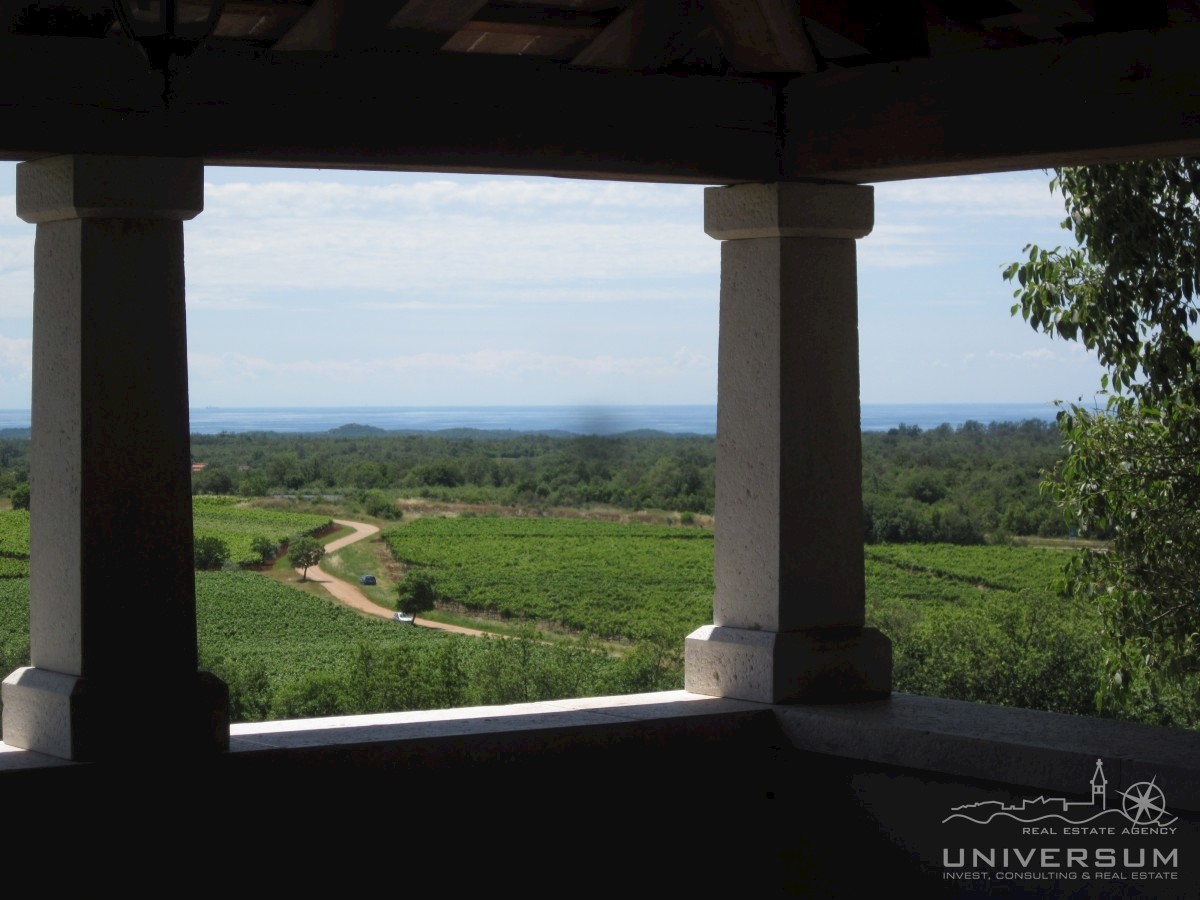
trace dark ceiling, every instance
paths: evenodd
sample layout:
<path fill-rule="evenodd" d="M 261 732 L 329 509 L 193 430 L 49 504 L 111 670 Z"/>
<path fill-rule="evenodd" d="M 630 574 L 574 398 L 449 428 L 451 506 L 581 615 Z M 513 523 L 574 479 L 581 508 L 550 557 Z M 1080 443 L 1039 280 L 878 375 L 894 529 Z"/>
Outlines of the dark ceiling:
<path fill-rule="evenodd" d="M 1150 28 L 1196 21 L 1200 13 L 1194 0 L 818 0 L 567 0 L 558 3 L 465 0 L 253 0 L 225 3 L 212 42 L 215 47 L 287 53 L 296 52 L 350 53 L 381 51 L 516 56 L 535 61 L 633 71 L 714 74 L 810 73 L 828 68 L 926 58 Z M 120 40 L 120 26 L 108 2 L 6 2 L 0 3 L 9 32 L 31 35 L 67 35 Z"/>
<path fill-rule="evenodd" d="M 166 93 L 105 2 L 0 2 L 0 156 L 13 160 L 69 151 L 201 156 L 211 163 L 501 171 L 702 182 L 808 177 L 871 180 L 1191 151 L 1200 139 L 1195 68 L 1200 3 L 1187 0 L 567 0 L 555 3 L 465 0 L 263 0 L 226 3 L 212 39 L 180 65 Z"/>

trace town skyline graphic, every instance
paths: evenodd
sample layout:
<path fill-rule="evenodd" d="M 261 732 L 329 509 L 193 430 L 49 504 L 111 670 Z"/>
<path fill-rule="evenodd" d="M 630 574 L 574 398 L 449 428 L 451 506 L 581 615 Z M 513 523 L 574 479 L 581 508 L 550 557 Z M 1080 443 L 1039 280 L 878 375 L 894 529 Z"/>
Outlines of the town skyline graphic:
<path fill-rule="evenodd" d="M 1065 798 L 1042 795 L 1011 804 L 995 800 L 981 801 L 951 808 L 951 814 L 942 820 L 942 825 L 956 819 L 984 825 L 1002 817 L 1026 824 L 1050 820 L 1055 820 L 1074 825 L 1090 824 L 1100 819 L 1117 817 L 1139 827 L 1163 827 L 1173 825 L 1178 819 L 1167 811 L 1164 791 L 1155 783 L 1157 776 L 1148 781 L 1137 782 L 1126 789 L 1115 791 L 1120 804 L 1110 806 L 1102 759 L 1097 759 L 1090 783 L 1090 798 L 1085 801 L 1072 801 Z"/>

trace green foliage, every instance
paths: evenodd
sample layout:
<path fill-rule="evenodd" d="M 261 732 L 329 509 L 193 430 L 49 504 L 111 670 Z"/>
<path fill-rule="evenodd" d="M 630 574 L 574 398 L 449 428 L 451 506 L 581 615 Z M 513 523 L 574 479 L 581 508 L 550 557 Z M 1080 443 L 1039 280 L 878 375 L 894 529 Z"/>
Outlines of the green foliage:
<path fill-rule="evenodd" d="M 1094 637 L 1100 626 L 1094 609 L 1058 598 L 1053 585 L 1061 576 L 1062 562 L 1074 555 L 1044 548 L 881 545 L 867 551 L 867 623 L 879 628 L 893 640 L 895 689 L 905 692 L 1077 714 L 1111 713 L 1111 709 L 1097 710 L 1094 701 L 1100 664 Z"/>
<path fill-rule="evenodd" d="M 15 486 L 10 492 L 10 498 L 12 509 L 28 511 L 30 507 L 30 489 L 28 483 L 23 483 Z"/>
<path fill-rule="evenodd" d="M 1067 523 L 1051 501 L 1038 492 L 1040 473 L 1062 458 L 1061 439 L 1054 423 L 1037 420 L 1009 423 L 966 422 L 958 430 L 945 425 L 929 430 L 903 425 L 888 431 L 862 434 L 864 533 L 867 543 L 950 543 L 963 544 L 1002 543 L 1011 535 L 1067 536 Z"/>
<path fill-rule="evenodd" d="M 394 520 L 399 520 L 403 518 L 403 512 L 396 505 L 395 498 L 383 491 L 374 490 L 364 492 L 361 498 L 364 511 L 369 515 L 378 518 Z"/>
<path fill-rule="evenodd" d="M 1102 387 L 1154 405 L 1159 399 L 1178 396 L 1194 405 L 1200 393 L 1195 342 L 1191 332 L 1198 320 L 1197 293 L 1200 288 L 1200 216 L 1197 212 L 1197 186 L 1200 182 L 1200 159 L 1166 159 L 1155 161 L 1056 170 L 1049 186 L 1062 194 L 1067 214 L 1061 226 L 1072 234 L 1078 247 L 1048 250 L 1027 244 L 1025 261 L 1011 263 L 1004 271 L 1005 279 L 1019 281 L 1013 313 L 1020 313 L 1035 329 L 1085 344 L 1108 372 Z"/>
<path fill-rule="evenodd" d="M 303 536 L 290 543 L 288 550 L 288 559 L 293 566 L 302 569 L 302 580 L 306 578 L 307 569 L 318 564 L 325 552 L 324 546 L 314 538 Z"/>
<path fill-rule="evenodd" d="M 192 475 L 192 494 L 202 494 L 225 495 L 234 493 L 234 478 L 228 471 L 222 468 L 206 467 L 198 471 L 194 471 Z"/>
<path fill-rule="evenodd" d="M 193 458 L 207 464 L 193 475 L 195 534 L 217 536 L 229 545 L 231 563 L 249 566 L 262 565 L 262 554 L 250 546 L 254 538 L 264 536 L 281 545 L 300 534 L 313 534 L 330 520 L 281 508 L 248 507 L 246 498 L 283 492 L 354 498 L 348 505 L 378 519 L 402 520 L 399 496 L 544 511 L 556 507 L 606 507 L 679 513 L 679 523 L 703 522 L 715 505 L 715 438 L 706 436 L 642 433 L 605 437 L 586 437 L 465 431 L 427 434 L 363 433 L 341 428 L 327 435 L 229 434 L 192 436 Z M 937 542 L 980 543 L 1005 539 L 1009 535 L 1065 535 L 1068 526 L 1051 501 L 1037 492 L 1039 474 L 1062 456 L 1056 429 L 1048 422 L 967 424 L 956 430 L 947 425 L 925 430 L 912 426 L 863 434 L 864 530 L 868 542 Z M 28 439 L 1 439 L 0 444 L 0 492 L 11 492 L 28 478 Z"/>
<path fill-rule="evenodd" d="M 636 647 L 619 659 L 587 644 L 547 646 L 532 630 L 516 638 L 484 640 L 427 629 L 404 627 L 314 598 L 253 573 L 226 571 L 197 574 L 197 620 L 202 666 L 222 678 L 230 687 L 231 718 L 238 721 L 444 708 L 682 688 L 682 662 L 666 650 L 650 645 Z M 4 593 L 0 584 L 0 619 L 2 623 Z"/>
<path fill-rule="evenodd" d="M 713 589 L 713 532 L 707 529 L 535 517 L 480 516 L 467 518 L 420 518 L 385 532 L 384 538 L 395 557 L 408 566 L 428 570 L 436 580 L 439 606 L 456 605 L 470 611 L 523 621 L 545 622 L 600 639 L 617 638 L 679 641 L 698 626 L 711 621 Z"/>
<path fill-rule="evenodd" d="M 0 511 L 0 557 L 7 557 L 28 560 L 30 549 L 29 520 L 29 510 L 12 510 L 10 511 Z"/>
<path fill-rule="evenodd" d="M 911 693 L 1071 713 L 1087 712 L 1093 704 L 1099 670 L 1084 621 L 1069 605 L 1050 602 L 1036 592 L 987 592 L 968 605 L 949 604 L 929 610 L 894 642 L 894 688 Z"/>
<path fill-rule="evenodd" d="M 434 609 L 437 597 L 436 587 L 432 575 L 423 570 L 417 569 L 409 571 L 397 586 L 398 598 L 398 609 L 405 614 L 415 615 Z"/>
<path fill-rule="evenodd" d="M 631 641 L 618 656 L 587 641 L 548 645 L 531 628 L 514 638 L 483 640 L 420 628 L 399 627 L 387 619 L 365 616 L 248 571 L 196 572 L 198 639 L 202 666 L 228 683 L 233 721 L 256 721 L 294 716 L 337 715 L 635 693 L 682 688 L 682 639 L 693 627 L 653 597 L 657 588 L 631 592 L 624 614 L 628 626 L 608 626 L 624 637 L 657 633 L 661 638 Z M 867 547 L 867 621 L 893 638 L 896 654 L 896 686 L 899 690 L 1094 715 L 1092 696 L 1102 661 L 1094 638 L 1102 625 L 1096 609 L 1056 597 L 1052 585 L 1067 554 L 1053 550 L 1010 546 L 878 545 Z M 692 530 L 606 524 L 610 533 L 573 529 L 570 520 L 527 519 L 514 522 L 509 551 L 523 544 L 535 556 L 543 543 L 552 555 L 574 541 L 581 550 L 600 537 L 616 546 L 620 531 L 627 535 L 628 578 L 638 579 L 640 545 L 671 544 L 665 535 Z M 28 578 L 0 580 L 0 660 L 6 672 L 29 662 Z M 1167 724 L 1184 724 L 1198 684 L 1192 681 L 1190 697 L 1181 691 L 1153 695 L 1137 687 L 1122 710 L 1104 709 L 1103 713 Z M 650 554 L 682 582 L 711 578 L 711 543 L 705 553 Z M 521 585 L 504 566 L 480 569 L 481 592 L 498 595 Z M 441 521 L 467 528 L 490 522 L 486 517 Z M 711 585 L 698 616 L 705 622 L 711 618 Z M 703 548 L 712 535 L 697 528 L 692 544 Z M 605 568 L 594 563 L 586 580 L 603 580 Z M 558 540 L 546 540 L 550 528 L 566 525 Z M 486 546 L 486 534 L 476 531 L 474 539 Z"/>
<path fill-rule="evenodd" d="M 291 492 L 327 493 L 335 491 L 358 497 L 370 514 L 388 518 L 398 491 L 435 500 L 509 505 L 578 506 L 594 504 L 711 513 L 714 493 L 715 437 L 709 436 L 634 433 L 610 437 L 545 435 L 461 430 L 423 434 L 359 432 L 340 428 L 325 435 L 246 434 L 192 435 L 193 458 L 208 465 L 202 472 L 229 472 L 235 492 L 245 495 Z M 207 483 L 198 474 L 196 485 Z"/>
<path fill-rule="evenodd" d="M 220 538 L 209 536 L 201 536 L 194 539 L 194 564 L 196 569 L 209 570 L 221 568 L 229 558 L 229 548 Z"/>
<path fill-rule="evenodd" d="M 1067 215 L 1062 227 L 1071 232 L 1078 246 L 1065 250 L 1026 246 L 1026 260 L 1008 265 L 1003 276 L 1018 283 L 1014 308 L 1037 330 L 1085 344 L 1105 367 L 1100 389 L 1110 393 L 1104 411 L 1068 404 L 1058 416 L 1067 452 L 1045 488 L 1084 532 L 1113 538 L 1109 548 L 1084 554 L 1067 568 L 1064 589 L 1068 595 L 1096 607 L 1103 624 L 1105 680 L 1100 699 L 1130 708 L 1155 710 L 1162 717 L 1200 721 L 1194 695 L 1181 714 L 1171 698 L 1184 696 L 1200 675 L 1200 591 L 1194 578 L 1200 532 L 1200 360 L 1194 335 L 1200 311 L 1196 303 L 1200 286 L 1200 160 L 1167 159 L 1149 162 L 1057 170 L 1050 186 L 1063 194 Z"/>
<path fill-rule="evenodd" d="M 278 544 L 267 537 L 259 535 L 251 539 L 250 546 L 250 550 L 257 556 L 259 565 L 265 565 L 273 560 L 278 550 Z"/>
<path fill-rule="evenodd" d="M 271 718 L 296 719 L 335 716 L 348 708 L 349 704 L 344 694 L 345 680 L 334 674 L 323 672 L 312 672 L 300 680 L 285 682 L 278 691 L 271 706 Z"/>
<path fill-rule="evenodd" d="M 265 537 L 276 546 L 285 544 L 297 536 L 314 534 L 328 528 L 331 523 L 330 517 L 296 512 L 286 509 L 250 507 L 239 497 L 194 497 L 193 502 L 193 522 L 196 537 L 213 536 L 225 542 L 230 548 L 230 560 L 237 565 L 261 565 L 264 557 L 254 542 Z M 276 552 L 273 547 L 271 557 Z"/>
<path fill-rule="evenodd" d="M 5 677 L 16 668 L 29 664 L 29 603 L 28 578 L 0 580 L 0 673 Z"/>
<path fill-rule="evenodd" d="M 1200 541 L 1200 422 L 1194 410 L 1175 409 L 1170 413 L 1121 402 L 1107 415 L 1078 410 L 1063 418 L 1070 454 L 1049 488 L 1084 529 L 1111 529 L 1114 535 L 1109 549 L 1087 553 L 1073 560 L 1063 587 L 1070 595 L 1092 604 L 1101 616 L 1105 637 L 1103 660 L 1107 677 L 1101 684 L 1107 702 L 1134 706 L 1171 723 L 1200 724 L 1200 707 L 1195 692 L 1180 710 L 1178 700 L 1200 677 L 1200 591 L 1195 580 Z"/>

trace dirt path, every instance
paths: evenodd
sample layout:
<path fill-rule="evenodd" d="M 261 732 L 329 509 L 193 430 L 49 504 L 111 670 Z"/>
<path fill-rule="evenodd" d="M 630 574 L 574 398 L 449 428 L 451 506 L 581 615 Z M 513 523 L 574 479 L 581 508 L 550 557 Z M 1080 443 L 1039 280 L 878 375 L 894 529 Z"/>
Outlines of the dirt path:
<path fill-rule="evenodd" d="M 373 602 L 353 584 L 338 578 L 318 566 L 308 568 L 307 580 L 320 585 L 332 596 L 340 602 L 365 614 L 391 619 L 394 612 Z M 334 519 L 335 524 L 354 529 L 354 533 L 326 544 L 325 549 L 328 555 L 346 546 L 376 534 L 381 529 L 371 524 Z M 416 618 L 413 624 L 418 626 L 477 636 L 487 636 L 487 632 L 434 622 L 426 619 Z M 304 570 L 297 568 L 296 573 L 301 574 Z"/>

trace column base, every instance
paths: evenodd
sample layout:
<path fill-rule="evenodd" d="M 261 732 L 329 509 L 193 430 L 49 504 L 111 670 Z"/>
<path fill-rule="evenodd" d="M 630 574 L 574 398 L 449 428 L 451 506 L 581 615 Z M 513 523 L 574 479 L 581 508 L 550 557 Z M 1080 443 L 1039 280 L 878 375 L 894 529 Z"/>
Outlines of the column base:
<path fill-rule="evenodd" d="M 886 697 L 891 693 L 892 655 L 891 641 L 877 629 L 848 627 L 811 629 L 797 632 L 772 632 L 712 625 L 703 626 L 692 633 L 685 640 L 685 690 L 695 693 L 767 703 L 803 702 L 808 703 L 848 702 Z"/>
<path fill-rule="evenodd" d="M 86 678 L 25 666 L 12 672 L 2 683 L 4 744 L 74 761 L 96 761 L 112 754 L 128 754 L 134 719 L 143 717 L 140 740 L 163 744 L 172 753 L 202 754 L 223 752 L 229 749 L 228 687 L 213 674 L 198 671 L 194 680 L 169 697 L 156 696 L 139 705 L 134 687 L 121 690 L 117 698 L 112 690 L 102 691 Z"/>

